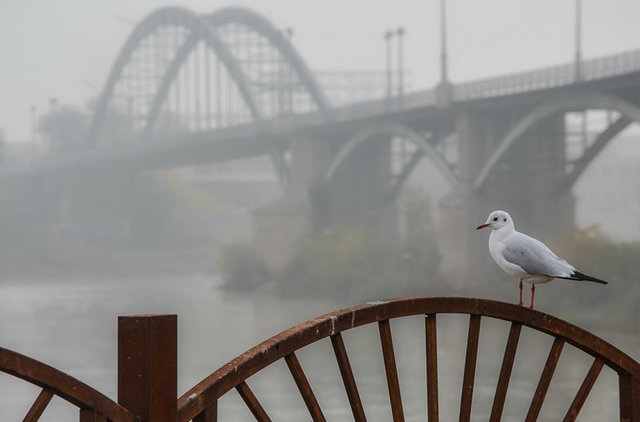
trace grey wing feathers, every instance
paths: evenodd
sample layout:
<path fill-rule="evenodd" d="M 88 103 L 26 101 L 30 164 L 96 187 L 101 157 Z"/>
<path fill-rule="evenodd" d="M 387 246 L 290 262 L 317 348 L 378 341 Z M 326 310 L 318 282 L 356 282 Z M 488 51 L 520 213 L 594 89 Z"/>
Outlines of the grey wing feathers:
<path fill-rule="evenodd" d="M 525 271 L 530 274 L 551 276 L 556 277 L 567 277 L 572 275 L 575 270 L 569 263 L 555 255 L 548 247 L 538 240 L 521 233 L 515 233 L 508 240 L 503 251 L 503 255 L 506 260 L 521 267 Z"/>

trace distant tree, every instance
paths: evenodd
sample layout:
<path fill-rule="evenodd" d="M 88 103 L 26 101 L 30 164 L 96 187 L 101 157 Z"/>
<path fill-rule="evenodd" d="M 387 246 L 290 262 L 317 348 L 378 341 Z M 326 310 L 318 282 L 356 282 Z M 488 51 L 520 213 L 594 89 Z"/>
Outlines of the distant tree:
<path fill-rule="evenodd" d="M 54 108 L 40 119 L 38 129 L 42 136 L 49 144 L 52 152 L 65 152 L 80 149 L 86 132 L 88 119 L 86 114 L 72 107 L 60 105 Z"/>

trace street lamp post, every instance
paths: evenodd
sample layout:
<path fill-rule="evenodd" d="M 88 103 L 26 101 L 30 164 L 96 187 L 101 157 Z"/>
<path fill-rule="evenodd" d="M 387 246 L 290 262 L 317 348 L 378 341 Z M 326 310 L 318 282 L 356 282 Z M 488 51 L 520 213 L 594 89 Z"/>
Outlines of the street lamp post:
<path fill-rule="evenodd" d="M 442 107 L 449 105 L 451 101 L 451 87 L 448 80 L 448 67 L 446 31 L 446 0 L 440 0 L 440 17 L 441 39 L 440 66 L 441 64 L 441 78 L 440 82 L 436 88 L 436 103 Z"/>
<path fill-rule="evenodd" d="M 393 36 L 393 31 L 389 30 L 384 33 L 384 38 L 386 42 L 386 79 L 387 103 L 387 107 L 391 109 L 392 95 L 392 51 L 391 40 Z"/>
<path fill-rule="evenodd" d="M 582 79 L 581 64 L 581 57 L 582 53 L 581 40 L 582 36 L 581 34 L 582 30 L 581 25 L 581 15 L 582 13 L 581 0 L 576 0 L 575 5 L 575 52 L 574 75 L 574 81 L 578 82 Z"/>
<path fill-rule="evenodd" d="M 404 77 L 403 54 L 403 37 L 405 33 L 404 27 L 399 27 L 396 32 L 398 39 L 398 107 L 403 109 L 404 91 Z"/>

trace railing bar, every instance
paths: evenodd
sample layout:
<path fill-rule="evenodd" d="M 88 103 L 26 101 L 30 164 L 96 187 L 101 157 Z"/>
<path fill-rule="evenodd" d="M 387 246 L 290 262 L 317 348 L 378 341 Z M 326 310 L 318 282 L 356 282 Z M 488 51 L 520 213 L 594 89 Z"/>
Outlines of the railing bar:
<path fill-rule="evenodd" d="M 508 387 L 517 349 L 520 333 L 521 333 L 522 323 L 518 322 L 512 322 L 506 346 L 500 373 L 492 407 L 490 418 L 490 422 L 499 422 L 501 419 L 506 397 Z"/>
<path fill-rule="evenodd" d="M 389 320 L 381 320 L 378 323 L 386 375 L 392 413 L 394 422 L 403 422 L 404 418 L 403 407 L 399 383 L 396 362 L 390 324 Z"/>
<path fill-rule="evenodd" d="M 476 366 L 479 340 L 479 335 L 481 318 L 480 315 L 470 315 L 469 327 L 467 344 L 463 383 L 462 387 L 460 411 L 459 418 L 459 422 L 470 422 Z"/>
<path fill-rule="evenodd" d="M 563 420 L 565 422 L 574 421 L 579 413 L 596 380 L 600 373 L 604 363 L 600 358 L 596 358 L 592 364 L 587 374 L 574 399 Z"/>
<path fill-rule="evenodd" d="M 551 348 L 546 362 L 535 392 L 525 421 L 528 422 L 535 422 L 538 418 L 539 413 L 541 409 L 558 362 L 565 342 L 560 338 L 556 337 Z"/>
<path fill-rule="evenodd" d="M 193 418 L 193 422 L 217 422 L 218 418 L 217 419 L 218 414 L 217 409 L 218 405 L 218 401 L 216 399 L 211 406 L 206 409 L 200 414 Z"/>
<path fill-rule="evenodd" d="M 425 317 L 425 331 L 426 353 L 427 398 L 427 413 L 429 422 L 437 422 L 439 418 L 438 387 L 438 374 L 437 351 L 437 335 L 436 314 L 427 314 Z"/>
<path fill-rule="evenodd" d="M 340 333 L 338 333 L 331 336 L 331 340 L 336 358 L 347 394 L 353 414 L 355 422 L 365 422 L 366 418 L 353 373 L 349 361 L 344 342 Z"/>
<path fill-rule="evenodd" d="M 293 352 L 286 356 L 285 355 L 285 360 L 306 405 L 313 420 L 314 421 L 320 421 L 324 422 L 326 420 L 302 368 L 294 352 Z"/>
<path fill-rule="evenodd" d="M 44 387 L 39 394 L 24 418 L 22 422 L 37 422 L 50 402 L 54 394 L 52 391 Z"/>
<path fill-rule="evenodd" d="M 620 421 L 640 421 L 640 381 L 627 374 L 619 374 L 619 389 Z"/>
<path fill-rule="evenodd" d="M 259 402 L 245 381 L 243 381 L 235 387 L 236 389 L 258 422 L 270 422 L 271 420 L 264 409 Z"/>

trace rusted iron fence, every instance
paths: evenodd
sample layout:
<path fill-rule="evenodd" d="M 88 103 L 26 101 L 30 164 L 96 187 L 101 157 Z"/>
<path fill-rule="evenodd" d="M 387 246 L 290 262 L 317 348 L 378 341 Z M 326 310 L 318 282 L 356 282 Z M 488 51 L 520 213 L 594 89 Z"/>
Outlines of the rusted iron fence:
<path fill-rule="evenodd" d="M 134 422 L 138 420 L 134 414 L 94 389 L 74 378 L 58 370 L 33 359 L 0 347 L 0 370 L 35 385 L 41 387 L 41 391 L 25 415 L 22 421 L 38 421 L 53 398 L 57 396 L 78 407 L 80 422 L 97 421 L 103 421 Z"/>
<path fill-rule="evenodd" d="M 565 343 L 569 343 L 592 357 L 592 364 L 566 413 L 565 420 L 574 420 L 578 415 L 603 367 L 608 365 L 619 377 L 620 421 L 640 421 L 640 364 L 607 342 L 573 325 L 545 313 L 514 305 L 493 301 L 466 298 L 410 297 L 361 305 L 334 312 L 309 321 L 285 331 L 258 345 L 225 365 L 180 397 L 178 401 L 178 421 L 217 421 L 217 399 L 235 388 L 258 421 L 271 420 L 248 384 L 246 379 L 280 359 L 284 359 L 313 421 L 325 421 L 325 416 L 297 357 L 296 351 L 329 336 L 355 421 L 365 421 L 366 417 L 342 336 L 343 332 L 368 324 L 378 325 L 388 388 L 390 405 L 394 421 L 404 421 L 403 407 L 390 324 L 391 319 L 415 315 L 425 315 L 424 327 L 427 407 L 426 412 L 430 422 L 439 420 L 438 375 L 437 318 L 439 314 L 469 314 L 468 335 L 464 365 L 459 421 L 469 421 L 471 416 L 481 318 L 492 318 L 511 322 L 489 420 L 497 422 L 501 419 L 522 327 L 525 326 L 554 337 L 553 342 L 526 416 L 527 421 L 536 422 Z"/>
<path fill-rule="evenodd" d="M 576 420 L 604 366 L 610 368 L 618 377 L 619 420 L 640 422 L 640 364 L 618 349 L 600 338 L 569 323 L 539 311 L 500 302 L 468 298 L 410 297 L 361 305 L 334 312 L 303 323 L 281 333 L 245 352 L 207 377 L 179 398 L 176 407 L 177 351 L 177 317 L 173 315 L 119 317 L 118 376 L 118 403 L 68 375 L 32 359 L 0 348 L 0 370 L 43 388 L 23 420 L 36 422 L 53 396 L 59 396 L 79 408 L 79 421 L 105 421 L 202 422 L 218 421 L 218 399 L 235 389 L 257 421 L 271 421 L 256 392 L 250 388 L 248 379 L 273 363 L 284 360 L 312 421 L 324 421 L 328 409 L 322 409 L 296 352 L 308 345 L 329 338 L 354 420 L 366 421 L 365 411 L 342 333 L 369 324 L 377 325 L 387 387 L 390 411 L 394 421 L 404 421 L 404 410 L 391 326 L 395 318 L 424 315 L 424 360 L 427 403 L 425 412 L 429 422 L 438 421 L 440 414 L 438 371 L 438 314 L 468 315 L 468 329 L 463 370 L 458 417 L 461 422 L 471 420 L 482 321 L 486 319 L 506 321 L 509 328 L 489 417 L 489 421 L 500 421 L 503 412 L 523 326 L 552 338 L 545 362 L 530 400 L 525 421 L 537 421 L 565 345 L 572 345 L 590 359 L 590 366 L 565 413 L 564 421 Z M 415 371 L 415 377 L 423 371 Z"/>

